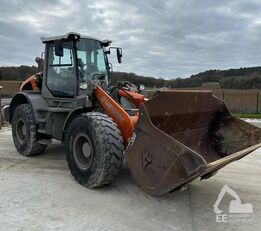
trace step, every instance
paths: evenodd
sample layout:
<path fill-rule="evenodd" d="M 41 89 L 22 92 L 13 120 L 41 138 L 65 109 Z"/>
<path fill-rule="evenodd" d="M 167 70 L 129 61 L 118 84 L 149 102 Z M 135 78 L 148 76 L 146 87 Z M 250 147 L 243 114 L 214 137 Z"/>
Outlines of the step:
<path fill-rule="evenodd" d="M 46 113 L 51 112 L 71 112 L 72 110 L 71 108 L 67 108 L 55 107 L 49 107 L 47 108 L 40 108 L 36 110 Z"/>
<path fill-rule="evenodd" d="M 38 129 L 37 132 L 39 133 L 46 134 L 46 129 Z"/>
<path fill-rule="evenodd" d="M 50 139 L 43 139 L 36 141 L 40 144 L 47 145 L 51 143 L 53 141 Z"/>
<path fill-rule="evenodd" d="M 47 121 L 47 119 L 45 118 L 41 118 L 37 120 L 42 123 L 46 123 Z"/>

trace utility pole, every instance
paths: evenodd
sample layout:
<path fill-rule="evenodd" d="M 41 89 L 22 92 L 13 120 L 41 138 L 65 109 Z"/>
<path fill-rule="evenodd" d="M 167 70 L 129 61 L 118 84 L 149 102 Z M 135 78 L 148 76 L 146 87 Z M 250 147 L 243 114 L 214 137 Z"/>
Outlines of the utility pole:
<path fill-rule="evenodd" d="M 2 112 L 1 99 L 1 94 L 2 86 L 0 86 L 0 130 L 2 126 Z"/>

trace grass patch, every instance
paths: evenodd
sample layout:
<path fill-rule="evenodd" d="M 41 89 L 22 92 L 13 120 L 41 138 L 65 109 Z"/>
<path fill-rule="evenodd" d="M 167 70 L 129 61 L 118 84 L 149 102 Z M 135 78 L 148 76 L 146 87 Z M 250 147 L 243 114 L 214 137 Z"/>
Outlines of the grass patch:
<path fill-rule="evenodd" d="M 232 113 L 235 117 L 242 118 L 246 118 L 257 119 L 261 119 L 261 115 L 260 113 L 256 114 L 258 113 L 251 113 L 253 114 L 249 113 Z"/>

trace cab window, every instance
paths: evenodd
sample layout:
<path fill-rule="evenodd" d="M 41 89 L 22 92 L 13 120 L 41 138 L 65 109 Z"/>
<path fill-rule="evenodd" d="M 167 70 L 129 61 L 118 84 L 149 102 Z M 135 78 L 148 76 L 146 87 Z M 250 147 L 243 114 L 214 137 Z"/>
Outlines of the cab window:
<path fill-rule="evenodd" d="M 63 56 L 56 56 L 55 53 L 55 49 L 54 44 L 50 44 L 48 48 L 48 58 L 47 83 L 46 83 L 48 88 L 51 92 L 53 96 L 58 97 L 73 97 L 74 95 L 75 83 L 76 82 L 75 75 L 75 71 L 73 58 L 73 54 L 71 46 L 71 43 L 64 43 L 63 46 Z"/>

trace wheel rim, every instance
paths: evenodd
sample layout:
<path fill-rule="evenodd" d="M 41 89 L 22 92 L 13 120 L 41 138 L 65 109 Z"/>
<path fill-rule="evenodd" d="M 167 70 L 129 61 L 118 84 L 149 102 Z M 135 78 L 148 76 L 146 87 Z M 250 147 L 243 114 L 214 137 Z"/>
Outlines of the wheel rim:
<path fill-rule="evenodd" d="M 88 169 L 91 165 L 93 161 L 93 146 L 91 141 L 89 137 L 84 133 L 79 133 L 75 138 L 73 144 L 73 156 L 76 164 L 80 169 L 84 170 Z"/>
<path fill-rule="evenodd" d="M 25 121 L 23 119 L 19 119 L 16 124 L 16 134 L 19 142 L 22 143 L 25 141 L 26 137 L 26 128 Z"/>

